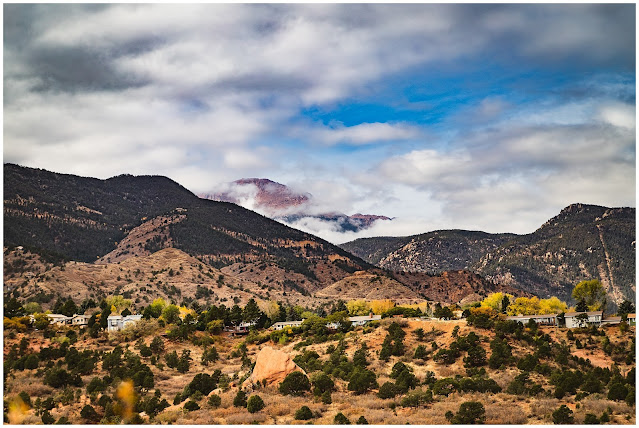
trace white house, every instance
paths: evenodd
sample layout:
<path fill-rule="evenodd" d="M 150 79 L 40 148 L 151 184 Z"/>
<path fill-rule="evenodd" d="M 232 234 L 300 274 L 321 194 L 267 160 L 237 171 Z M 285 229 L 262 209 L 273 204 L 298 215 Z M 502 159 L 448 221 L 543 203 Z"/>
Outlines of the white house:
<path fill-rule="evenodd" d="M 381 315 L 373 315 L 371 312 L 369 315 L 363 316 L 358 316 L 350 317 L 348 318 L 351 323 L 354 327 L 358 326 L 362 326 L 371 321 L 377 320 L 381 320 Z"/>
<path fill-rule="evenodd" d="M 603 318 L 603 311 L 592 311 L 590 312 L 573 312 L 565 313 L 565 318 L 566 328 L 572 328 L 583 327 L 591 325 L 601 325 Z M 581 321 L 577 318 L 583 314 L 587 314 L 587 320 Z"/>
<path fill-rule="evenodd" d="M 630 313 L 632 314 L 628 314 L 627 317 L 628 323 L 631 325 L 636 325 L 636 314 L 634 313 Z"/>
<path fill-rule="evenodd" d="M 79 315 L 75 314 L 72 318 L 70 323 L 74 326 L 84 326 L 88 325 L 88 321 L 91 317 L 87 315 Z"/>
<path fill-rule="evenodd" d="M 143 315 L 129 315 L 125 316 L 117 315 L 109 315 L 107 319 L 107 331 L 115 331 L 123 329 L 130 325 L 135 323 L 141 319 Z"/>
<path fill-rule="evenodd" d="M 304 320 L 300 320 L 302 321 L 291 321 L 277 322 L 272 325 L 271 328 L 275 330 L 281 330 L 288 327 L 300 327 Z"/>
<path fill-rule="evenodd" d="M 557 314 L 545 314 L 543 315 L 527 315 L 507 316 L 505 319 L 519 322 L 523 324 L 527 324 L 531 320 L 538 324 L 545 325 L 557 325 Z"/>
<path fill-rule="evenodd" d="M 604 317 L 602 320 L 601 325 L 612 325 L 621 323 L 621 316 L 611 316 L 609 317 Z"/>
<path fill-rule="evenodd" d="M 69 317 L 62 314 L 47 314 L 51 322 L 51 324 L 56 325 L 70 325 L 72 322 L 72 317 Z"/>

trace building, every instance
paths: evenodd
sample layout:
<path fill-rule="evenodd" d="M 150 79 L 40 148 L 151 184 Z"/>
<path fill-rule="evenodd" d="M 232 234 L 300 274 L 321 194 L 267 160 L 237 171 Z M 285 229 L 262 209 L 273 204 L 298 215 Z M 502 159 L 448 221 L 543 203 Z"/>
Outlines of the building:
<path fill-rule="evenodd" d="M 125 316 L 117 315 L 109 315 L 107 319 L 107 331 L 116 331 L 121 330 L 125 328 L 130 325 L 134 324 L 142 318 L 142 315 L 129 315 Z"/>
<path fill-rule="evenodd" d="M 62 314 L 46 314 L 49 318 L 52 325 L 71 325 L 72 323 L 72 317 L 69 317 Z"/>
<path fill-rule="evenodd" d="M 300 327 L 304 320 L 300 320 L 302 321 L 291 321 L 277 322 L 272 325 L 271 328 L 275 330 L 281 330 L 288 327 Z"/>
<path fill-rule="evenodd" d="M 235 326 L 228 326 L 223 329 L 225 330 L 223 331 L 232 333 L 233 335 L 238 334 L 247 334 L 252 326 L 256 325 L 256 322 L 241 322 L 239 325 Z"/>
<path fill-rule="evenodd" d="M 351 323 L 353 327 L 360 326 L 362 326 L 371 321 L 377 320 L 381 320 L 381 315 L 375 315 L 371 313 L 369 315 L 363 316 L 358 316 L 350 317 L 348 318 Z"/>
<path fill-rule="evenodd" d="M 636 314 L 634 313 L 627 315 L 627 318 L 629 325 L 636 325 Z"/>
<path fill-rule="evenodd" d="M 611 316 L 607 317 L 604 317 L 602 320 L 601 325 L 610 325 L 619 324 L 621 321 L 621 316 Z"/>
<path fill-rule="evenodd" d="M 546 314 L 542 315 L 527 315 L 507 316 L 505 319 L 519 322 L 523 324 L 527 324 L 531 320 L 532 320 L 539 325 L 557 325 L 557 314 Z"/>
<path fill-rule="evenodd" d="M 77 314 L 73 316 L 71 320 L 71 324 L 74 326 L 84 326 L 88 325 L 88 321 L 91 317 L 87 315 L 77 315 Z"/>
<path fill-rule="evenodd" d="M 567 328 L 575 328 L 589 326 L 594 325 L 598 326 L 601 325 L 603 318 L 603 311 L 593 311 L 589 312 L 573 312 L 565 313 L 565 323 Z M 582 320 L 578 318 L 585 318 L 583 314 L 586 314 L 587 318 Z"/>

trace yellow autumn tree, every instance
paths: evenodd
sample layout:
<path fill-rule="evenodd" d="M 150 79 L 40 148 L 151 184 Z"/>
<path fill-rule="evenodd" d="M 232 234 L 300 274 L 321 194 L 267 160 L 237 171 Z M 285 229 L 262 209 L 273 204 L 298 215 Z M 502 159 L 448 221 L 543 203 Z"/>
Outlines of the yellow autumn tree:
<path fill-rule="evenodd" d="M 113 295 L 115 296 L 110 296 L 105 299 L 107 304 L 111 307 L 111 314 L 119 314 L 126 309 L 132 307 L 132 302 L 130 299 L 126 299 L 121 295 Z"/>
<path fill-rule="evenodd" d="M 544 299 L 540 300 L 540 310 L 539 314 L 552 314 L 566 312 L 567 310 L 567 304 L 558 298 L 554 296 L 548 299 Z"/>
<path fill-rule="evenodd" d="M 272 320 L 274 320 L 278 317 L 280 310 L 280 305 L 275 301 L 271 300 L 265 305 L 264 310 L 265 314 Z"/>
<path fill-rule="evenodd" d="M 481 303 L 481 307 L 488 307 L 493 309 L 498 312 L 503 312 L 503 308 L 504 304 L 508 305 L 513 302 L 514 296 L 510 294 L 499 292 L 493 293 L 487 296 Z M 503 300 L 506 296 L 508 300 Z"/>
<path fill-rule="evenodd" d="M 372 310 L 374 314 L 379 315 L 383 314 L 383 313 L 392 308 L 395 307 L 395 303 L 392 300 L 388 299 L 385 299 L 381 300 L 374 300 L 370 302 L 370 309 Z"/>
<path fill-rule="evenodd" d="M 540 308 L 540 301 L 538 297 L 534 296 L 530 298 L 523 297 L 519 297 L 508 307 L 507 314 L 510 315 L 530 315 L 539 314 Z"/>
<path fill-rule="evenodd" d="M 346 305 L 348 311 L 350 315 L 365 315 L 369 314 L 371 308 L 368 302 L 362 299 L 358 300 L 352 300 L 347 302 Z"/>

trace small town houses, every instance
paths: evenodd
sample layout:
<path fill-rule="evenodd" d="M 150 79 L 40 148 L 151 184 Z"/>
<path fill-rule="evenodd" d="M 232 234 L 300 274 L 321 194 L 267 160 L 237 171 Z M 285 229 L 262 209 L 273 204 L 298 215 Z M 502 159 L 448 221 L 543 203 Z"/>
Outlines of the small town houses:
<path fill-rule="evenodd" d="M 577 328 L 591 326 L 597 326 L 618 324 L 622 321 L 622 317 L 618 316 L 605 316 L 603 311 L 590 311 L 586 312 L 568 312 L 564 314 L 565 328 Z M 558 314 L 546 314 L 542 315 L 527 315 L 507 316 L 506 319 L 519 322 L 525 324 L 532 320 L 539 325 L 558 326 Z M 627 314 L 627 322 L 631 325 L 636 325 L 636 319 L 635 314 Z"/>
<path fill-rule="evenodd" d="M 107 331 L 116 331 L 121 330 L 125 328 L 130 325 L 135 323 L 142 319 L 142 315 L 128 315 L 124 316 L 118 315 L 109 315 L 107 319 Z"/>

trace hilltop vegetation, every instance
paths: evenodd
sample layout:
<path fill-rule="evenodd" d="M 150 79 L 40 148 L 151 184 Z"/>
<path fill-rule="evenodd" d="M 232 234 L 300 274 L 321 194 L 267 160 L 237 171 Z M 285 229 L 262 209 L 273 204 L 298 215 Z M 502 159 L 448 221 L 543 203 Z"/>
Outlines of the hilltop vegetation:
<path fill-rule="evenodd" d="M 624 324 L 603 328 L 564 329 L 538 327 L 504 320 L 503 315 L 489 308 L 470 309 L 469 321 L 387 317 L 353 329 L 341 304 L 328 307 L 325 315 L 303 313 L 283 306 L 266 314 L 253 301 L 228 309 L 218 306 L 185 310 L 161 301 L 154 302 L 143 311 L 146 319 L 125 331 L 109 334 L 103 330 L 103 317 L 127 306 L 121 298 L 102 302 L 92 324 L 83 330 L 40 325 L 40 330 L 5 321 L 5 420 L 15 423 L 69 423 L 290 424 L 299 419 L 317 424 L 354 423 L 386 424 L 444 423 L 532 424 L 593 422 L 631 424 L 635 423 L 635 328 Z M 288 353 L 305 372 L 293 372 L 278 384 L 247 383 L 260 349 L 268 345 Z M 222 325 L 236 325 L 241 321 L 257 322 L 246 337 L 233 337 L 221 332 Z M 300 319 L 303 314 L 306 320 L 301 326 L 268 332 L 262 328 L 275 320 Z M 6 309 L 21 312 L 20 302 L 12 301 Z M 346 308 L 357 312 L 359 304 L 352 303 Z M 384 316 L 397 312 L 392 308 L 385 308 Z M 337 323 L 334 330 L 327 328 L 327 323 Z"/>

